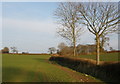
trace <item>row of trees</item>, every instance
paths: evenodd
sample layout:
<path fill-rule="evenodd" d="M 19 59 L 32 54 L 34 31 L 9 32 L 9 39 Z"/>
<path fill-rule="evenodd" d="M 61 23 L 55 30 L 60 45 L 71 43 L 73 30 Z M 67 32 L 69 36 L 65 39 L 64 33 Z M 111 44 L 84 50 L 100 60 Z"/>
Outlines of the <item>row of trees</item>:
<path fill-rule="evenodd" d="M 63 56 L 69 56 L 73 55 L 73 51 L 74 47 L 73 46 L 69 46 L 63 42 L 60 43 L 60 45 L 59 43 L 57 48 L 53 47 L 50 47 L 48 50 L 49 53 L 52 54 L 56 54 L 56 53 Z M 96 44 L 88 44 L 84 45 L 78 44 L 76 47 L 76 54 L 77 56 L 83 54 L 91 54 L 96 53 Z M 100 47 L 100 52 L 105 53 L 103 52 L 107 52 L 107 50 L 103 49 L 105 48 Z M 115 50 L 111 47 L 109 47 L 110 51 L 114 51 Z"/>
<path fill-rule="evenodd" d="M 106 36 L 111 33 L 117 32 L 118 29 L 117 26 L 119 22 L 119 20 L 118 20 L 120 16 L 119 15 L 119 11 L 116 3 L 105 3 L 101 2 L 97 3 L 97 2 L 88 3 L 64 2 L 65 3 L 60 3 L 58 7 L 55 12 L 55 16 L 57 17 L 58 22 L 60 25 L 60 27 L 57 32 L 60 36 L 64 38 L 70 42 L 74 49 L 73 52 L 74 52 L 74 56 L 76 56 L 76 46 L 79 41 L 81 35 L 84 29 L 83 26 L 87 28 L 91 34 L 93 34 L 95 36 L 96 44 L 96 49 L 97 47 L 96 53 L 97 51 L 96 58 L 96 64 L 99 65 L 100 44 L 100 43 L 104 44 L 101 46 L 105 46 L 104 45 L 107 40 L 107 38 Z"/>

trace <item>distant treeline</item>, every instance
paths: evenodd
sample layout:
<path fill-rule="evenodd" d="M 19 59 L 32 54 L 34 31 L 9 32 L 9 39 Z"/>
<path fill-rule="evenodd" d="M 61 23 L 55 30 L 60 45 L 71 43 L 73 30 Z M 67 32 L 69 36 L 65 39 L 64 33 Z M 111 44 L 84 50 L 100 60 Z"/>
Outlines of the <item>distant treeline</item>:
<path fill-rule="evenodd" d="M 76 46 L 76 55 L 87 54 L 92 54 L 96 53 L 96 45 L 94 44 L 90 44 L 92 45 L 88 44 L 89 45 L 85 44 L 87 45 L 82 45 L 80 44 Z M 63 56 L 69 56 L 73 55 L 73 48 L 74 50 L 73 46 L 68 46 L 64 43 L 60 43 L 58 46 L 59 50 L 58 48 L 57 54 L 61 55 L 61 56 L 65 55 Z M 100 52 L 106 52 L 106 50 L 104 50 L 101 46 L 100 48 Z"/>
<path fill-rule="evenodd" d="M 49 55 L 51 54 L 43 53 L 37 53 L 39 54 L 33 53 L 2 53 L 5 54 L 9 54 L 22 55 Z"/>
<path fill-rule="evenodd" d="M 113 53 L 120 52 L 120 50 L 116 50 L 112 51 L 107 51 L 107 53 Z"/>

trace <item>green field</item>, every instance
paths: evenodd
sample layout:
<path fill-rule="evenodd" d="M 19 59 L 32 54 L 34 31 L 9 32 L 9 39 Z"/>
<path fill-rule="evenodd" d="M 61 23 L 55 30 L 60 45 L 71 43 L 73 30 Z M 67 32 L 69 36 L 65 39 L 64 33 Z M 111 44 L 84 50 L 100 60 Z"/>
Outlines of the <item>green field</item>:
<path fill-rule="evenodd" d="M 84 81 L 92 82 L 96 82 L 100 81 L 90 76 L 85 76 L 87 75 L 77 72 L 76 72 L 72 70 L 50 62 L 48 60 L 50 56 L 51 55 L 17 55 L 7 54 L 3 54 L 2 57 L 2 81 L 5 82 L 86 82 Z"/>
<path fill-rule="evenodd" d="M 119 51 L 119 53 L 115 52 L 117 53 L 104 53 L 100 54 L 100 61 L 119 61 L 118 57 L 120 53 Z M 78 57 L 82 58 L 93 59 L 95 60 L 96 59 L 96 55 L 95 54 L 93 55 L 81 55 Z"/>

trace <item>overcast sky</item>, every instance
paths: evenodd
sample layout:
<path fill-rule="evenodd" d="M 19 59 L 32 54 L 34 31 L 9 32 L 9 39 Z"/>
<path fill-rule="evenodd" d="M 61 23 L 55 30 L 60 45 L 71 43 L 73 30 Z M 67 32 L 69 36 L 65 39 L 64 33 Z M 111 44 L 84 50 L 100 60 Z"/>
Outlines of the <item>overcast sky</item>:
<path fill-rule="evenodd" d="M 0 16 L 2 16 L 2 21 L 0 19 L 0 22 L 2 22 L 2 46 L 1 48 L 6 47 L 4 46 L 11 47 L 13 46 L 17 47 L 20 52 L 25 51 L 32 52 L 47 53 L 49 47 L 56 47 L 57 49 L 57 45 L 61 42 L 67 42 L 56 35 L 57 24 L 55 23 L 56 19 L 54 18 L 53 14 L 58 5 L 58 3 L 56 2 L 3 2 L 2 5 L 2 15 L 1 14 Z M 94 36 L 88 32 L 85 32 L 81 37 L 79 44 L 93 44 L 94 42 Z M 111 35 L 110 38 L 110 46 L 111 46 L 115 49 L 119 48 L 118 47 L 118 36 L 116 35 Z M 1 45 L 1 40 L 0 43 Z M 1 3 L 0 5 L 1 7 Z"/>

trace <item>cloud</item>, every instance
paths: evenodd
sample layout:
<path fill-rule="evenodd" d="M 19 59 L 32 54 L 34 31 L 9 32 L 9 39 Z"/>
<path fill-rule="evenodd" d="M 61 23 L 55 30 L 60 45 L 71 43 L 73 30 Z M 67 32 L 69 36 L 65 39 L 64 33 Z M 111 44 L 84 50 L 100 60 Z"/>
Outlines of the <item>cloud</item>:
<path fill-rule="evenodd" d="M 17 29 L 31 31 L 37 32 L 41 32 L 45 33 L 43 32 L 51 33 L 56 31 L 56 24 L 54 24 L 52 20 L 46 20 L 42 21 L 38 20 L 40 21 L 30 20 L 26 20 L 22 19 L 24 20 L 17 19 L 13 19 L 3 18 L 3 27 L 4 29 L 8 29 L 19 30 Z"/>

